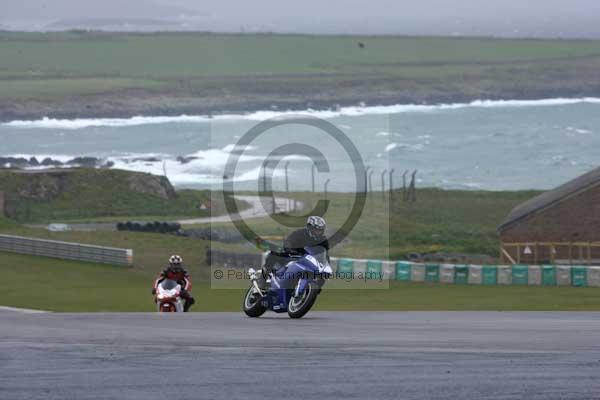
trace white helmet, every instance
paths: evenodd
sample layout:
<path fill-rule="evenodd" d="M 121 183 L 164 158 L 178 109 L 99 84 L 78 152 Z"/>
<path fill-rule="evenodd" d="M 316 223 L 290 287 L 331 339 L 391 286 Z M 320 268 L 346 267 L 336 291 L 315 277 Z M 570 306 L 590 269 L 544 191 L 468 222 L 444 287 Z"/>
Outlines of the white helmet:
<path fill-rule="evenodd" d="M 183 260 L 181 256 L 177 255 L 172 255 L 169 259 L 169 264 L 172 266 L 180 266 L 183 262 Z"/>
<path fill-rule="evenodd" d="M 325 233 L 326 228 L 326 224 L 325 220 L 321 217 L 317 216 L 310 216 L 307 220 L 306 228 L 309 235 L 312 239 L 319 239 L 323 237 Z"/>

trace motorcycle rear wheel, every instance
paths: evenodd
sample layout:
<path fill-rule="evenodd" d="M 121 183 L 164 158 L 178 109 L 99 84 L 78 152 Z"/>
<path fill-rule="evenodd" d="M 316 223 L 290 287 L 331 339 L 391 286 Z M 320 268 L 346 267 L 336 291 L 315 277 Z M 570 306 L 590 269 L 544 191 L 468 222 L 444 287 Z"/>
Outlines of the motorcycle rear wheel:
<path fill-rule="evenodd" d="M 313 306 L 319 293 L 320 289 L 316 283 L 310 282 L 306 287 L 305 291 L 298 297 L 292 297 L 289 302 L 288 307 L 288 313 L 289 317 L 295 319 L 303 317 Z"/>
<path fill-rule="evenodd" d="M 246 293 L 244 297 L 243 306 L 243 311 L 248 317 L 255 318 L 259 317 L 266 312 L 266 307 L 262 306 L 261 297 L 257 292 L 256 294 L 252 285 Z"/>

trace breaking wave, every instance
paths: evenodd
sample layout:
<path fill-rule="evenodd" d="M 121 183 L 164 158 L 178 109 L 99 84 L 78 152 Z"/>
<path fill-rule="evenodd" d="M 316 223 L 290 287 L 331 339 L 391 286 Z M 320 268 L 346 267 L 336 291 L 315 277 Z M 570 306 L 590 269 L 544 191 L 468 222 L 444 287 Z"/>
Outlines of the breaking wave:
<path fill-rule="evenodd" d="M 414 104 L 382 106 L 363 106 L 343 107 L 333 110 L 316 110 L 310 109 L 303 111 L 260 111 L 244 114 L 227 114 L 211 116 L 204 115 L 191 116 L 187 115 L 175 116 L 137 116 L 128 118 L 55 119 L 46 117 L 39 120 L 15 120 L 1 125 L 18 128 L 65 129 L 74 130 L 92 127 L 126 127 L 144 125 L 175 123 L 206 123 L 214 121 L 242 120 L 259 121 L 274 118 L 281 118 L 300 115 L 329 119 L 344 116 L 354 116 L 428 112 L 474 108 L 542 107 L 547 106 L 557 106 L 586 103 L 593 104 L 600 104 L 600 98 L 585 97 L 587 98 L 561 98 L 534 100 L 478 100 L 468 103 L 441 104 L 435 105 L 420 105 Z"/>
<path fill-rule="evenodd" d="M 110 168 L 149 173 L 156 175 L 162 175 L 166 174 L 174 185 L 209 185 L 223 183 L 223 170 L 231 154 L 240 150 L 233 143 L 222 148 L 218 148 L 202 150 L 183 156 L 176 157 L 172 155 L 157 153 L 130 153 L 126 154 L 94 157 L 100 166 L 110 162 Z M 28 160 L 35 158 L 40 162 L 46 158 L 63 163 L 61 169 L 78 166 L 66 164 L 77 156 L 60 154 L 11 154 L 2 157 L 22 158 Z M 238 182 L 257 180 L 261 170 L 260 166 L 248 166 L 237 171 L 233 181 Z M 261 162 L 265 157 L 244 153 L 239 155 L 238 163 Z M 43 169 L 52 168 L 52 166 L 34 166 L 25 169 Z M 244 150 L 251 151 L 257 149 L 251 145 Z M 280 171 L 275 171 L 273 177 L 280 177 Z"/>

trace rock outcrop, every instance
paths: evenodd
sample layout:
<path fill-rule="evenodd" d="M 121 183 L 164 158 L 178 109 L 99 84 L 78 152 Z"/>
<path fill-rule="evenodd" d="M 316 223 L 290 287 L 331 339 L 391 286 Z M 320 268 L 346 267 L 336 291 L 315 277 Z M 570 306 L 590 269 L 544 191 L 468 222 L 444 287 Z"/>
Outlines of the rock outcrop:
<path fill-rule="evenodd" d="M 27 219 L 32 209 L 62 207 L 67 204 L 82 215 L 97 213 L 103 215 L 123 207 L 135 209 L 138 204 L 141 206 L 158 201 L 169 201 L 175 199 L 177 195 L 174 188 L 166 177 L 145 173 L 108 169 L 86 168 L 57 168 L 42 170 L 0 170 L 0 191 L 5 193 L 5 208 L 7 216 L 17 219 Z"/>
<path fill-rule="evenodd" d="M 134 192 L 147 194 L 156 196 L 166 200 L 175 198 L 176 194 L 175 190 L 168 179 L 163 176 L 159 176 L 143 173 L 133 173 L 126 178 L 127 180 L 129 189 Z"/>

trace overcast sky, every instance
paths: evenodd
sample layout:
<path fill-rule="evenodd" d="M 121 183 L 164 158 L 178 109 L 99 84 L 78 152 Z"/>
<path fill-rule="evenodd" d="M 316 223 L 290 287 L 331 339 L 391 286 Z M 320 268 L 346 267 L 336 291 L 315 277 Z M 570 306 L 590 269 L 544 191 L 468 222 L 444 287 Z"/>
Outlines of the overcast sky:
<path fill-rule="evenodd" d="M 600 0 L 321 0 L 65 0 L 0 0 L 0 29 L 48 30 L 76 28 L 150 30 L 193 30 L 239 32 L 266 32 L 369 34 L 454 35 L 476 35 L 514 37 L 587 37 L 600 38 Z"/>

